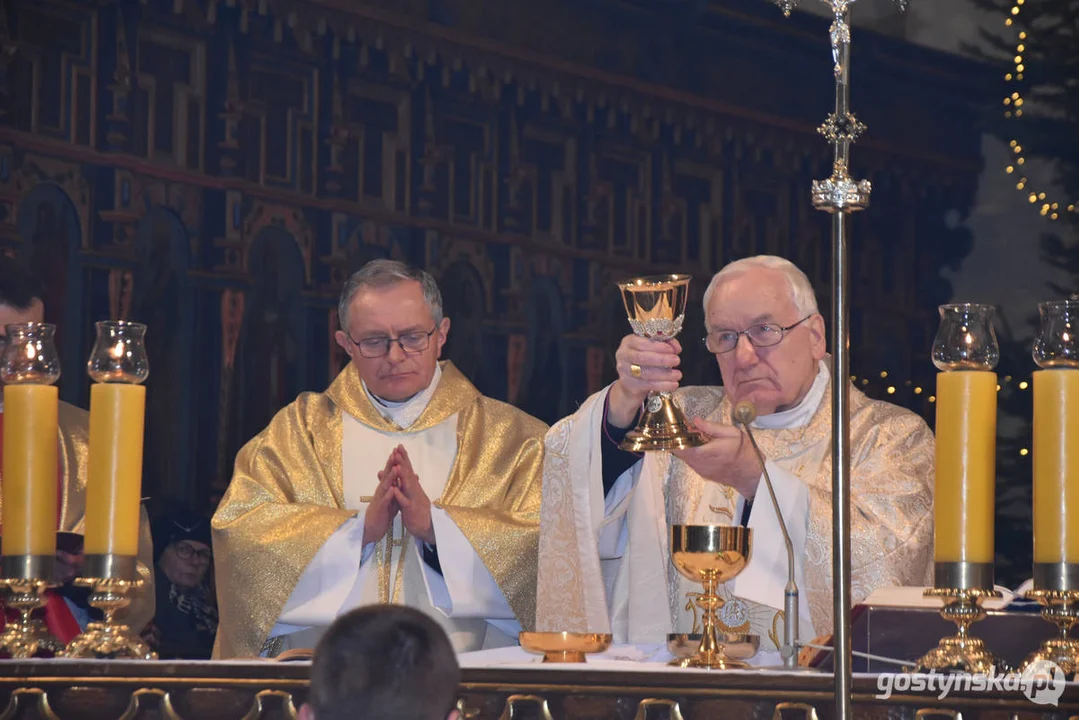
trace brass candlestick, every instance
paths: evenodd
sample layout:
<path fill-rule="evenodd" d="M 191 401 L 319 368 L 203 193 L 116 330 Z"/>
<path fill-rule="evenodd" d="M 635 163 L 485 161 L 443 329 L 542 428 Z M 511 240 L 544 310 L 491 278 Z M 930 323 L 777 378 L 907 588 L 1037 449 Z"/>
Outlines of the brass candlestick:
<path fill-rule="evenodd" d="M 53 582 L 55 558 L 51 556 L 24 555 L 20 556 L 5 556 L 0 561 L 0 586 L 8 589 L 9 593 L 4 606 L 20 611 L 20 616 L 17 621 L 8 623 L 0 636 L 0 652 L 9 654 L 12 659 L 24 659 L 33 657 L 43 650 L 55 654 L 64 647 L 46 629 L 41 621 L 32 617 L 34 612 L 45 605 L 44 591 L 57 583 Z"/>
<path fill-rule="evenodd" d="M 637 336 L 655 340 L 672 340 L 681 332 L 688 295 L 689 275 L 662 275 L 636 278 L 619 284 L 630 325 Z M 627 433 L 620 447 L 631 452 L 682 449 L 704 445 L 707 439 L 691 427 L 670 392 L 652 392 L 647 397 L 641 417 L 636 427 Z M 643 370 L 634 366 L 634 373 L 640 374 Z"/>
<path fill-rule="evenodd" d="M 686 668 L 717 669 L 739 669 L 749 667 L 748 663 L 730 657 L 719 640 L 717 612 L 725 602 L 716 592 L 718 585 L 735 577 L 743 570 L 749 558 L 751 546 L 751 530 L 740 526 L 673 525 L 670 532 L 670 551 L 675 567 L 687 578 L 702 583 L 704 591 L 695 600 L 703 615 L 703 631 L 698 649 L 692 656 L 671 661 L 670 665 Z"/>
<path fill-rule="evenodd" d="M 102 621 L 89 623 L 86 630 L 70 642 L 63 655 L 70 658 L 105 658 L 156 659 L 157 655 L 125 624 L 116 621 L 114 615 L 130 603 L 129 593 L 142 587 L 144 583 L 138 576 L 136 557 L 107 555 L 87 555 L 83 575 L 75 579 L 75 584 L 93 589 L 88 601 L 89 605 L 102 611 L 104 617 Z"/>
<path fill-rule="evenodd" d="M 958 626 L 958 632 L 955 636 L 942 638 L 937 647 L 931 650 L 919 660 L 916 666 L 916 672 L 941 671 L 952 671 L 976 674 L 989 674 L 994 668 L 1002 669 L 1000 664 L 986 648 L 982 639 L 969 635 L 969 629 L 972 624 L 985 618 L 985 612 L 980 603 L 987 597 L 1001 597 L 1001 593 L 993 588 L 993 568 L 991 564 L 956 562 L 952 563 L 937 563 L 935 570 L 935 587 L 924 591 L 925 597 L 940 597 L 945 604 L 941 612 L 942 617 Z"/>
<path fill-rule="evenodd" d="M 1031 654 L 1023 663 L 1021 670 L 1025 670 L 1043 661 L 1051 661 L 1059 667 L 1068 681 L 1076 680 L 1079 672 L 1079 641 L 1070 637 L 1070 629 L 1079 622 L 1079 563 L 1035 563 L 1034 568 L 1034 589 L 1026 593 L 1026 597 L 1036 600 L 1044 606 L 1042 614 L 1044 619 L 1056 625 L 1060 632 L 1059 637 L 1045 641 L 1039 649 Z"/>

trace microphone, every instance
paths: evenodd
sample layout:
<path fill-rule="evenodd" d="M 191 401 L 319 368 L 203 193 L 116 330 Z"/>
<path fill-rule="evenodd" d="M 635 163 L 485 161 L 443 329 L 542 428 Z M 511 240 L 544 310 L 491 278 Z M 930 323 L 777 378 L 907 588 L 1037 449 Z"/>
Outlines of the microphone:
<path fill-rule="evenodd" d="M 762 467 L 763 475 L 774 510 L 784 537 L 788 559 L 788 579 L 784 594 L 784 631 L 783 646 L 780 650 L 784 669 L 795 669 L 797 665 L 797 645 L 798 641 L 799 593 L 795 578 L 795 565 L 793 544 L 789 535 L 767 468 L 764 456 L 756 442 L 750 426 L 757 416 L 757 409 L 751 401 L 744 400 L 737 403 L 733 409 L 732 416 L 736 424 L 743 425 Z"/>

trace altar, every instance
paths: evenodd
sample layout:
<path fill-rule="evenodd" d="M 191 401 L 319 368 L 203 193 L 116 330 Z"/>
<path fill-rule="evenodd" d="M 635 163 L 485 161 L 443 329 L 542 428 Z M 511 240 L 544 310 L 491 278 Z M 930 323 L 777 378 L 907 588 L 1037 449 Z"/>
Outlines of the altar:
<path fill-rule="evenodd" d="M 538 657 L 489 657 L 491 665 L 478 666 L 479 657 L 462 657 L 463 675 L 460 696 L 464 716 L 473 720 L 518 718 L 659 720 L 686 718 L 779 718 L 834 718 L 833 675 L 825 673 L 792 673 L 758 670 L 714 672 L 668 668 L 652 656 L 640 661 L 641 651 L 615 648 L 604 657 L 591 658 L 585 665 L 543 665 Z M 64 720 L 134 718 L 245 720 L 293 718 L 306 698 L 310 663 L 261 660 L 222 662 L 67 660 L 0 661 L 0 718 L 44 718 Z M 1079 717 L 1079 685 L 1068 683 L 1056 705 L 1037 705 L 1020 690 L 984 692 L 960 690 L 941 698 L 939 690 L 896 690 L 883 698 L 881 675 L 854 673 L 852 688 L 853 716 L 860 718 L 956 718 L 994 720 Z"/>

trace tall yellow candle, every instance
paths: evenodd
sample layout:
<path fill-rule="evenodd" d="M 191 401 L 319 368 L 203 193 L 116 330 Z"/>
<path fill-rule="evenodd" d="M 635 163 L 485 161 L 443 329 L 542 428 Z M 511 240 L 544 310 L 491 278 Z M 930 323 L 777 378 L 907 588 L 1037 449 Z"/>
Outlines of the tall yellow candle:
<path fill-rule="evenodd" d="M 1057 368 L 1036 371 L 1033 375 L 1034 406 L 1033 427 L 1033 461 L 1034 563 L 1079 563 L 1079 369 Z"/>
<path fill-rule="evenodd" d="M 123 383 L 94 383 L 91 388 L 89 455 L 89 474 L 87 486 L 85 534 L 85 551 L 87 555 L 114 554 L 122 556 L 136 556 L 138 547 L 145 398 L 145 386 Z"/>
<path fill-rule="evenodd" d="M 56 553 L 58 445 L 58 391 L 55 386 L 39 384 L 16 384 L 3 387 L 4 407 L 2 480 L 2 551 L 4 556 L 36 555 L 53 557 Z"/>
<path fill-rule="evenodd" d="M 935 562 L 994 563 L 995 449 L 997 397 L 997 374 L 989 371 L 940 372 L 937 377 L 936 418 L 935 531 Z"/>

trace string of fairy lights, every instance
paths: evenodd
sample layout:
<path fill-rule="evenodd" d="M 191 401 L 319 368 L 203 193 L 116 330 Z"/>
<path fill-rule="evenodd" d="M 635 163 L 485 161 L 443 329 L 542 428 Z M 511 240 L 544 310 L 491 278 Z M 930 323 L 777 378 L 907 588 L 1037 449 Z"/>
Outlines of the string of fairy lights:
<path fill-rule="evenodd" d="M 1044 191 L 1034 188 L 1029 180 L 1022 172 L 1027 159 L 1023 156 L 1023 148 L 1017 136 L 1013 135 L 1009 145 L 1014 157 L 1004 171 L 1010 175 L 1020 175 L 1016 186 L 1018 190 L 1027 194 L 1027 199 L 1031 205 L 1040 205 L 1039 211 L 1042 216 L 1054 221 L 1060 220 L 1063 212 L 1079 213 L 1076 203 L 1070 203 L 1062 210 L 1062 203 L 1054 200 Z M 1015 52 L 1013 59 L 1014 70 L 1005 74 L 1005 79 L 1012 91 L 1004 99 L 1005 117 L 1009 119 L 1020 119 L 1023 114 L 1024 99 L 1020 90 L 1026 68 L 1024 58 L 1029 40 L 1027 31 L 1021 30 L 1017 33 Z M 1014 27 L 1020 19 L 1021 9 L 1026 0 L 1015 0 L 1015 4 L 1011 7 L 1010 16 L 1005 19 L 1005 26 Z"/>
<path fill-rule="evenodd" d="M 929 404 L 935 404 L 937 398 L 932 393 L 933 388 L 930 379 L 925 385 L 913 380 L 899 380 L 885 369 L 872 376 L 864 376 L 852 375 L 851 380 L 853 384 L 867 394 L 872 396 L 879 393 L 892 397 L 909 393 L 919 397 L 924 397 Z M 1031 386 L 1031 379 L 1016 379 L 1011 374 L 1001 377 L 997 385 L 997 392 L 1014 387 L 1015 391 L 1022 392 L 1030 390 Z M 1019 450 L 1019 455 L 1026 457 L 1029 453 L 1029 449 L 1024 447 Z"/>

